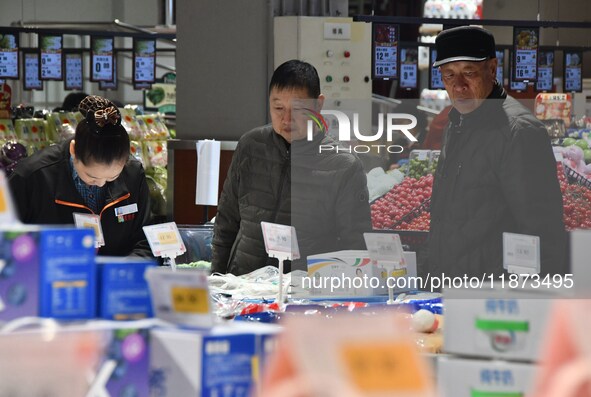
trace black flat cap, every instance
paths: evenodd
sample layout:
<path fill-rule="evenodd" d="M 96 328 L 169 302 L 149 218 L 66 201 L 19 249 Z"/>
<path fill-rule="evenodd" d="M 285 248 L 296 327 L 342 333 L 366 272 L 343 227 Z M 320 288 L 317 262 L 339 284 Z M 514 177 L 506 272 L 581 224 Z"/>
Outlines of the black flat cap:
<path fill-rule="evenodd" d="M 437 67 L 447 63 L 458 61 L 482 61 L 496 57 L 494 36 L 488 31 L 482 28 L 474 26 L 461 26 L 441 31 L 436 38 L 437 60 L 433 63 L 433 67 Z"/>

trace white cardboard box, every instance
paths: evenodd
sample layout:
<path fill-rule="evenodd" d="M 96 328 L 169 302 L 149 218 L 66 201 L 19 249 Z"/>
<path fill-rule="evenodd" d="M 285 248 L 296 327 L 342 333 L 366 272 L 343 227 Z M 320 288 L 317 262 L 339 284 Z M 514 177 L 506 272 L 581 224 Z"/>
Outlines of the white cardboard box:
<path fill-rule="evenodd" d="M 506 290 L 500 289 L 448 289 L 443 291 L 445 309 L 444 352 L 475 357 L 487 357 L 511 360 L 534 361 L 538 359 L 552 303 L 556 296 L 531 290 Z"/>
<path fill-rule="evenodd" d="M 418 289 L 408 282 L 409 277 L 417 277 L 416 252 L 404 252 L 404 257 L 406 264 L 406 275 L 399 276 L 400 272 L 394 271 L 394 273 L 385 265 L 370 259 L 368 251 L 358 250 L 344 250 L 340 251 L 308 256 L 308 273 L 311 295 L 358 296 L 388 295 L 388 290 L 386 282 L 388 277 L 399 277 L 398 283 L 403 288 L 395 288 L 394 292 L 403 292 Z"/>
<path fill-rule="evenodd" d="M 486 396 L 526 396 L 532 391 L 535 374 L 538 366 L 534 364 L 524 363 L 516 363 L 499 360 L 479 360 L 444 356 L 439 358 L 437 369 L 438 386 L 441 397 L 463 397 Z"/>

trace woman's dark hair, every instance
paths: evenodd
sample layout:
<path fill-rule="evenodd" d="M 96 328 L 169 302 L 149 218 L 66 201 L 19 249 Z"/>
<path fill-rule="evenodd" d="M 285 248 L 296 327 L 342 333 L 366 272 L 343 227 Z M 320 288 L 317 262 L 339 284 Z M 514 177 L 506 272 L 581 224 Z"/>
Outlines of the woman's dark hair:
<path fill-rule="evenodd" d="M 68 112 L 77 111 L 78 107 L 82 100 L 88 96 L 88 94 L 81 92 L 71 92 L 65 97 L 61 107 L 61 110 Z"/>
<path fill-rule="evenodd" d="M 130 150 L 130 140 L 127 132 L 121 124 L 121 116 L 117 107 L 111 102 L 99 96 L 88 96 L 80 102 L 79 109 L 85 119 L 80 122 L 77 127 L 75 133 L 75 156 L 86 165 L 90 163 L 97 163 L 109 165 L 115 162 L 126 161 L 129 156 Z"/>
<path fill-rule="evenodd" d="M 311 64 L 297 60 L 291 60 L 281 64 L 274 72 L 269 87 L 269 94 L 274 87 L 280 90 L 287 89 L 306 89 L 310 97 L 316 99 L 320 94 L 320 83 L 318 74 L 315 68 Z"/>

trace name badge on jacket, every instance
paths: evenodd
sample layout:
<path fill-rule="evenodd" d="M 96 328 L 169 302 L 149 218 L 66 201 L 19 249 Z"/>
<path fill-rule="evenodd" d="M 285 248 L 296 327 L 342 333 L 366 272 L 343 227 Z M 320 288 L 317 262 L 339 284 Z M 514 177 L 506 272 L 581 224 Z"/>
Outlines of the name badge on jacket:
<path fill-rule="evenodd" d="M 133 220 L 135 217 L 135 215 L 138 211 L 138 207 L 136 203 L 132 204 L 131 204 L 115 208 L 114 210 L 116 216 L 119 223 L 124 223 L 122 222 Z"/>

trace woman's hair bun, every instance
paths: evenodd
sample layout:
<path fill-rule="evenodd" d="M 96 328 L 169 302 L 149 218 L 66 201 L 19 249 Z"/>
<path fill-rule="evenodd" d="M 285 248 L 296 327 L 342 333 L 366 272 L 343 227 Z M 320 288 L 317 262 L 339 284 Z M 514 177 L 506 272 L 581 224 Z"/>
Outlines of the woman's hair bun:
<path fill-rule="evenodd" d="M 116 105 L 107 99 L 99 96 L 91 95 L 84 98 L 80 103 L 78 109 L 90 125 L 96 125 L 96 127 L 101 128 L 108 124 L 115 125 L 119 125 L 121 122 L 121 115 Z"/>

